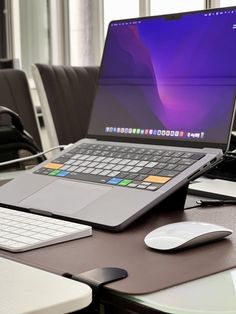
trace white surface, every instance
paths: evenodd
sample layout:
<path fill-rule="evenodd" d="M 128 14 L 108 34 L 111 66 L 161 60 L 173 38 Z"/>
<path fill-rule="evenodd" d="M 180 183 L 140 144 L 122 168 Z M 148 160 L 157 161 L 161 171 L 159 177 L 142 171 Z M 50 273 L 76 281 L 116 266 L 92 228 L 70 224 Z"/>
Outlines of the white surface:
<path fill-rule="evenodd" d="M 41 314 L 39 313 L 55 314 L 66 313 L 81 309 L 87 306 L 91 303 L 92 295 L 91 289 L 88 285 L 31 267 L 2 258 L 0 258 L 0 276 L 1 280 L 0 293 L 0 314 L 7 314 L 28 313 Z"/>
<path fill-rule="evenodd" d="M 236 182 L 223 180 L 217 179 L 209 179 L 204 177 L 200 177 L 194 181 L 190 184 L 189 188 L 190 194 L 192 190 L 193 191 L 201 193 L 202 191 L 205 195 L 205 193 L 209 193 L 209 194 L 214 196 L 220 195 L 232 197 L 236 197 Z"/>
<path fill-rule="evenodd" d="M 231 314 L 236 313 L 236 269 L 229 270 L 219 273 L 170 288 L 157 292 L 145 295 L 135 296 L 128 296 L 128 298 L 135 302 L 138 302 L 155 309 L 161 310 L 167 313 L 182 314 L 211 314 L 215 313 L 220 314 Z"/>
<path fill-rule="evenodd" d="M 0 170 L 0 181 L 13 179 L 17 176 L 21 174 L 22 174 L 22 170 L 14 171 L 1 171 L 1 168 Z"/>
<path fill-rule="evenodd" d="M 160 250 L 168 250 L 180 248 L 184 248 L 215 240 L 220 239 L 231 234 L 232 230 L 224 228 L 223 226 L 202 222 L 186 221 L 188 222 L 179 222 L 165 225 L 158 228 L 154 230 L 147 235 L 144 240 L 146 245 L 152 248 Z"/>

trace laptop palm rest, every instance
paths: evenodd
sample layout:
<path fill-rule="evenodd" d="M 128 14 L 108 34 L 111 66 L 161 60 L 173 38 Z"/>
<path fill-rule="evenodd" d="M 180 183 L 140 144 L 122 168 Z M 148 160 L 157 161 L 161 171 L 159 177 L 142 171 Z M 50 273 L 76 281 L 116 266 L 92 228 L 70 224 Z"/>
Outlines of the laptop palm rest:
<path fill-rule="evenodd" d="M 108 187 L 77 182 L 62 180 L 56 180 L 30 196 L 21 201 L 19 205 L 24 207 L 45 210 L 54 213 L 73 214 L 79 211 L 99 198 L 111 190 L 112 190 L 112 187 Z"/>

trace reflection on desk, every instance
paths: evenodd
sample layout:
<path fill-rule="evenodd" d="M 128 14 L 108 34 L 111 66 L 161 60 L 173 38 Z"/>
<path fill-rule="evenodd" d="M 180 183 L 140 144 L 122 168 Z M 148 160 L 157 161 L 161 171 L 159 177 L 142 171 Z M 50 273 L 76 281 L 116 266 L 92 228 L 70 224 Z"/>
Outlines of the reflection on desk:
<path fill-rule="evenodd" d="M 151 308 L 160 310 L 166 313 L 182 314 L 217 313 L 225 314 L 232 313 L 236 313 L 236 269 L 232 269 L 196 280 L 157 292 L 145 295 L 128 296 L 124 297 L 133 302 L 137 302 Z"/>
<path fill-rule="evenodd" d="M 204 195 L 209 197 L 220 198 L 218 199 L 228 198 L 232 198 L 236 197 L 235 190 L 236 192 L 236 182 L 217 179 L 211 179 L 203 177 L 199 177 L 201 178 L 198 178 L 190 184 L 189 189 L 190 194 Z"/>

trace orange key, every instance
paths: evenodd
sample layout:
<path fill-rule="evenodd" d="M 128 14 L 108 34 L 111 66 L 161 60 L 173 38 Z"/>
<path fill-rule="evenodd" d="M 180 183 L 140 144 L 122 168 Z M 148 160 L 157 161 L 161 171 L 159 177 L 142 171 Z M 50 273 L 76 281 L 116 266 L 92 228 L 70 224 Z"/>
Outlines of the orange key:
<path fill-rule="evenodd" d="M 156 176 L 149 176 L 143 180 L 147 182 L 158 183 L 163 183 L 161 184 L 165 183 L 170 180 L 170 177 Z"/>
<path fill-rule="evenodd" d="M 54 169 L 59 169 L 64 165 L 62 164 L 53 163 L 49 163 L 44 166 L 45 168 Z"/>

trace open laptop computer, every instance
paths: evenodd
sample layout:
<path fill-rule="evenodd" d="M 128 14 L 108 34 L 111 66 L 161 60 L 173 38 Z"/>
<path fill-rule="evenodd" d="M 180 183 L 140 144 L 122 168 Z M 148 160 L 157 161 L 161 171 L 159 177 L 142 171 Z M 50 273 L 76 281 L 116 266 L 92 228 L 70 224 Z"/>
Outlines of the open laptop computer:
<path fill-rule="evenodd" d="M 53 159 L 45 162 L 0 188 L 0 203 L 25 208 L 32 212 L 64 217 L 114 231 L 121 230 L 152 207 L 165 199 L 192 179 L 217 163 L 222 157 L 228 146 L 234 113 L 236 82 L 236 8 L 221 9 L 116 21 L 110 23 L 103 56 L 87 137 L 60 153 Z"/>

